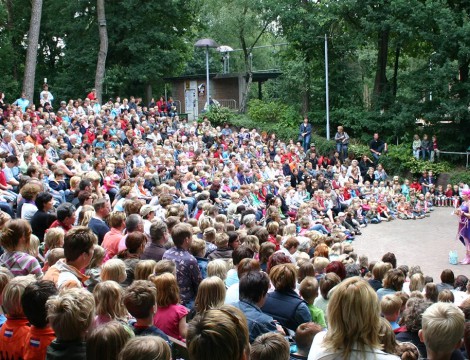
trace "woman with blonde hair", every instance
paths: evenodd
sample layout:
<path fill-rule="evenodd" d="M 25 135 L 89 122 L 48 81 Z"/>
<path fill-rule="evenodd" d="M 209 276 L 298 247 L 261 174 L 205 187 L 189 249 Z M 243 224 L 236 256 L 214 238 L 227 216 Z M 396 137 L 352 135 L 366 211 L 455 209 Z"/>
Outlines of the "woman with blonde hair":
<path fill-rule="evenodd" d="M 227 278 L 228 268 L 228 264 L 225 260 L 219 259 L 215 259 L 217 260 L 210 261 L 207 266 L 207 277 L 212 277 L 214 276 L 220 278 L 223 282 Z"/>
<path fill-rule="evenodd" d="M 134 280 L 148 280 L 149 276 L 155 273 L 155 269 L 158 263 L 154 260 L 140 260 L 137 264 L 135 268 L 134 275 Z"/>
<path fill-rule="evenodd" d="M 114 258 L 109 260 L 102 265 L 101 272 L 101 281 L 114 281 L 118 283 L 121 283 L 125 281 L 127 276 L 126 271 L 126 265 L 123 260 Z"/>
<path fill-rule="evenodd" d="M 419 273 L 416 273 L 411 276 L 410 281 L 409 287 L 410 293 L 414 291 L 417 291 L 422 292 L 425 286 L 425 280 L 423 274 Z"/>
<path fill-rule="evenodd" d="M 248 236 L 244 237 L 243 246 L 247 246 L 246 247 L 251 249 L 255 254 L 259 253 L 260 247 L 259 240 L 257 236 L 253 235 L 246 235 Z"/>
<path fill-rule="evenodd" d="M 212 276 L 205 279 L 200 283 L 195 301 L 194 311 L 191 312 L 190 317 L 194 317 L 196 314 L 200 314 L 207 310 L 211 308 L 217 308 L 223 305 L 225 300 L 226 292 L 225 284 L 220 278 L 215 276 Z"/>
<path fill-rule="evenodd" d="M 382 350 L 380 335 L 381 326 L 380 319 L 380 308 L 376 293 L 366 281 L 356 276 L 345 280 L 337 286 L 330 299 L 327 310 L 329 327 L 327 332 L 321 332 L 315 337 L 310 350 L 309 360 L 329 358 L 358 359 L 373 360 L 398 359 L 398 357 L 388 354 Z"/>
<path fill-rule="evenodd" d="M 126 323 L 129 317 L 127 310 L 123 303 L 122 299 L 123 289 L 117 282 L 108 280 L 98 283 L 93 290 L 93 294 L 96 306 L 95 307 L 96 316 L 94 321 L 95 327 L 102 325 L 114 320 Z"/>
<path fill-rule="evenodd" d="M 84 205 L 81 210 L 78 216 L 78 224 L 81 226 L 88 226 L 89 223 L 91 219 L 95 214 L 95 210 L 94 210 L 93 206 L 88 205 Z"/>

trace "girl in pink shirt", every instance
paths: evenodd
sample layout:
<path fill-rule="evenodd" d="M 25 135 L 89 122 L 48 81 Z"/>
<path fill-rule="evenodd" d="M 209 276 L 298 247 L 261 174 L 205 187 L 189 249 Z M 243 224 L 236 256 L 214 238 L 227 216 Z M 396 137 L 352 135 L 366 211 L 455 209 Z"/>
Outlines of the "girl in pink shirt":
<path fill-rule="evenodd" d="M 154 317 L 154 325 L 161 330 L 167 335 L 182 341 L 185 341 L 187 330 L 186 317 L 188 313 L 188 309 L 184 306 L 179 304 L 180 302 L 179 289 L 175 276 L 170 273 L 164 273 L 157 276 L 152 276 L 151 281 L 155 284 L 157 291 L 157 311 Z"/>

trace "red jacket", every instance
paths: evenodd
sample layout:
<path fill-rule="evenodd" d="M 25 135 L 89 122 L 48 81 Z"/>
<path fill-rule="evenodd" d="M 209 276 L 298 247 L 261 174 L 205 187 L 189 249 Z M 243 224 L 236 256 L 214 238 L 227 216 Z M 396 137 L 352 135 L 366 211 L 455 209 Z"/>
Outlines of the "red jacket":
<path fill-rule="evenodd" d="M 417 192 L 421 192 L 422 187 L 421 186 L 417 181 L 416 183 L 414 182 L 410 185 L 410 189 L 414 189 Z"/>

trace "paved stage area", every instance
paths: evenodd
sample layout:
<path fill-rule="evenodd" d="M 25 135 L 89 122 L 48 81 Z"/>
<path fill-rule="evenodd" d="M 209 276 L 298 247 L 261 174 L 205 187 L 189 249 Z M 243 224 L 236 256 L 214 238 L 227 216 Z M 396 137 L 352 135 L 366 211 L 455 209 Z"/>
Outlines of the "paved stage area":
<path fill-rule="evenodd" d="M 433 276 L 435 282 L 440 282 L 440 274 L 443 269 L 448 268 L 452 269 L 456 275 L 463 274 L 470 277 L 470 265 L 450 265 L 448 259 L 449 250 L 457 250 L 460 262 L 465 253 L 465 248 L 456 238 L 458 219 L 455 215 L 450 215 L 453 209 L 449 207 L 443 208 L 435 208 L 430 217 L 419 220 L 396 220 L 375 225 L 369 225 L 362 230 L 362 236 L 357 236 L 353 244 L 355 251 L 358 255 L 364 254 L 369 257 L 369 261 L 378 260 L 388 251 L 395 253 L 398 265 L 405 264 L 409 266 L 420 265 L 425 275 Z"/>

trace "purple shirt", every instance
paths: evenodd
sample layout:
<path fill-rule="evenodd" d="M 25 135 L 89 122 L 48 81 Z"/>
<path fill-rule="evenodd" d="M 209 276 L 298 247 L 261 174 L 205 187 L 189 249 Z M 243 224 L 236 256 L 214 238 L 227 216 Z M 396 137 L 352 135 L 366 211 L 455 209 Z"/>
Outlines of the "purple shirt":
<path fill-rule="evenodd" d="M 166 251 L 166 249 L 164 246 L 158 245 L 154 243 L 149 243 L 144 250 L 140 258 L 142 260 L 149 260 L 149 259 L 157 261 L 157 262 L 161 260 L 163 256 Z"/>
<path fill-rule="evenodd" d="M 195 299 L 199 285 L 202 280 L 202 278 L 196 258 L 187 251 L 181 248 L 173 247 L 165 252 L 162 259 L 170 260 L 174 262 L 176 266 L 176 275 L 182 301 L 185 304 Z"/>

